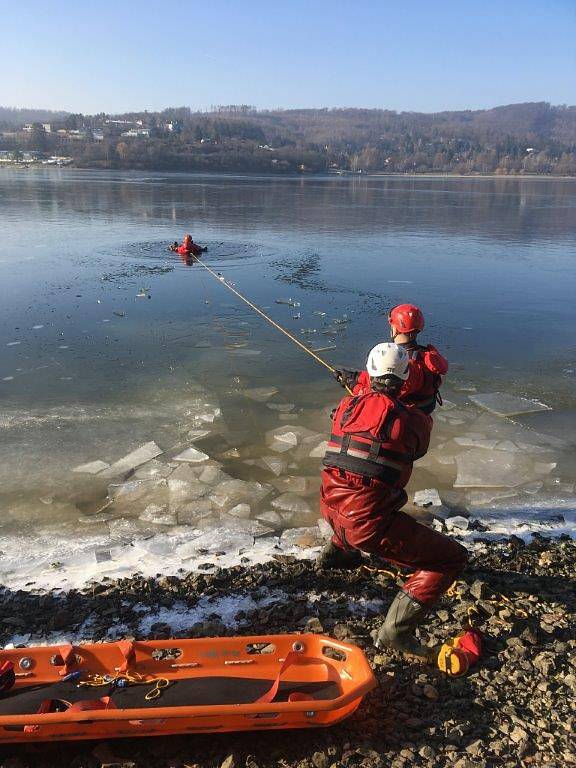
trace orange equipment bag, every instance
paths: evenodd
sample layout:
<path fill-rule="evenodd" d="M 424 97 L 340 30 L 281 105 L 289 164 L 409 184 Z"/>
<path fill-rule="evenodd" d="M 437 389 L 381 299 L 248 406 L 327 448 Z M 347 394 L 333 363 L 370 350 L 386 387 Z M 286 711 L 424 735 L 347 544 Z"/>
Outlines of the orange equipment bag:
<path fill-rule="evenodd" d="M 356 710 L 365 694 L 375 686 L 375 679 L 363 652 L 357 647 L 320 635 L 305 634 L 220 638 L 160 640 L 26 648 L 0 651 L 0 666 L 8 661 L 15 669 L 15 686 L 0 693 L 0 742 L 56 741 L 194 733 L 332 726 Z"/>

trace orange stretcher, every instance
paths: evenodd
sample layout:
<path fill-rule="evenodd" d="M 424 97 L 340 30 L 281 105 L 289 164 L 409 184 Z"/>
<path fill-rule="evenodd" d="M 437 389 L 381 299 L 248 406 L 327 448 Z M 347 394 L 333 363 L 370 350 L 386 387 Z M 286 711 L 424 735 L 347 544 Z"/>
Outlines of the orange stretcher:
<path fill-rule="evenodd" d="M 0 651 L 0 743 L 56 741 L 196 733 L 318 727 L 333 725 L 355 712 L 365 694 L 375 686 L 375 678 L 361 649 L 321 635 L 299 634 L 243 637 L 141 641 L 21 648 Z"/>

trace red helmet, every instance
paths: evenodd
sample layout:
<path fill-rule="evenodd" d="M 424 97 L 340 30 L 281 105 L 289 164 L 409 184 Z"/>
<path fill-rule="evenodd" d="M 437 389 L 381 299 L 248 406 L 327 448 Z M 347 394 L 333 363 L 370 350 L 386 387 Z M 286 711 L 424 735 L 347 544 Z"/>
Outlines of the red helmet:
<path fill-rule="evenodd" d="M 424 317 L 421 310 L 417 306 L 410 304 L 401 304 L 391 309 L 388 317 L 390 323 L 398 333 L 406 333 L 419 332 L 423 330 L 425 324 Z"/>

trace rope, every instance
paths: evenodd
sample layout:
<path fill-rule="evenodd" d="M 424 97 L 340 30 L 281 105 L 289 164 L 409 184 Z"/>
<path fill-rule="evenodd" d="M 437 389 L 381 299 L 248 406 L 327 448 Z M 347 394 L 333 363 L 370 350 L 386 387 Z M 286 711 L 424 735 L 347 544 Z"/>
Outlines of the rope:
<path fill-rule="evenodd" d="M 78 682 L 77 687 L 88 687 L 92 688 L 108 686 L 119 687 L 119 683 L 123 683 L 123 685 L 149 685 L 153 686 L 145 695 L 145 700 L 149 701 L 160 697 L 164 689 L 170 686 L 170 681 L 163 677 L 146 679 L 139 673 L 133 672 L 132 674 L 126 673 L 117 673 L 114 677 L 107 675 L 95 674 L 91 675 L 89 679 Z"/>
<path fill-rule="evenodd" d="M 241 300 L 245 303 L 265 320 L 283 334 L 327 369 L 334 375 L 336 373 L 336 369 L 304 344 L 286 329 L 280 325 L 234 287 L 220 275 L 213 270 L 197 257 L 194 257 L 196 262 Z M 349 386 L 344 386 L 349 394 L 353 394 Z"/>

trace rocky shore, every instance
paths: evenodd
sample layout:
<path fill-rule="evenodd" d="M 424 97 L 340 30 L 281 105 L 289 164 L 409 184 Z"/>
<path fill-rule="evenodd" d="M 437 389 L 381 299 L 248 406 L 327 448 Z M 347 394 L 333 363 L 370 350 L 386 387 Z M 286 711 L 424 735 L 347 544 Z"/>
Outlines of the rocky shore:
<path fill-rule="evenodd" d="M 269 563 L 178 576 L 136 577 L 105 581 L 76 590 L 35 592 L 2 590 L 0 643 L 16 642 L 25 631 L 35 638 L 105 639 L 115 635 L 162 637 L 206 636 L 303 631 L 322 632 L 357 643 L 366 650 L 379 684 L 352 718 L 332 728 L 296 733 L 287 731 L 72 744 L 7 747 L 0 749 L 1 768 L 199 768 L 209 766 L 216 768 L 405 768 L 412 766 L 463 768 L 534 766 L 564 767 L 576 764 L 571 703 L 576 683 L 573 626 L 575 542 L 567 537 L 551 540 L 536 535 L 529 545 L 517 538 L 476 546 L 464 578 L 431 616 L 425 635 L 432 644 L 457 634 L 472 606 L 476 609 L 476 622 L 486 635 L 482 662 L 465 678 L 447 679 L 437 669 L 373 650 L 370 637 L 396 590 L 391 576 L 374 570 L 375 563 L 351 573 L 318 571 L 311 562 L 280 555 Z"/>

